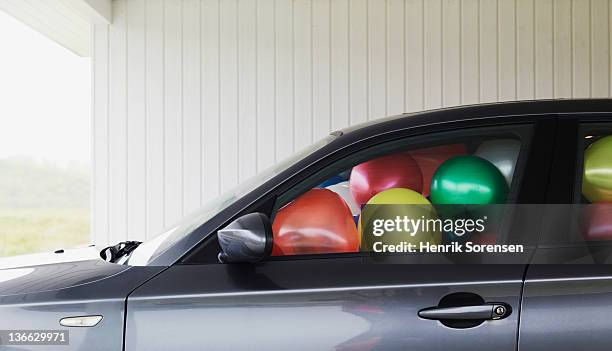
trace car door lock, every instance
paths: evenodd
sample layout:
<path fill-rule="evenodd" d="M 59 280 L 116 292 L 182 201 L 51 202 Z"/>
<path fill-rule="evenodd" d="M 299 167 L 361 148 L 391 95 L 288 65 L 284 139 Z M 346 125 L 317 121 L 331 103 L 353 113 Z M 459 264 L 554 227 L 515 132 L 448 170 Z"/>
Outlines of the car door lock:
<path fill-rule="evenodd" d="M 494 305 L 492 319 L 495 320 L 503 318 L 506 316 L 508 309 L 503 305 Z"/>

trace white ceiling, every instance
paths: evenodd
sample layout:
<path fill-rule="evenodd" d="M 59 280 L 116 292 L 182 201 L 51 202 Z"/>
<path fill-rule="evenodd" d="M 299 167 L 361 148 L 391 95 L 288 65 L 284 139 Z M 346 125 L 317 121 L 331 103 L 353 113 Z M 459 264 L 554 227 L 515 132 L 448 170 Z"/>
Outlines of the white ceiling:
<path fill-rule="evenodd" d="M 91 44 L 91 24 L 100 22 L 111 23 L 111 9 L 110 0 L 0 0 L 0 9 L 53 40 L 80 56 L 90 56 Z"/>

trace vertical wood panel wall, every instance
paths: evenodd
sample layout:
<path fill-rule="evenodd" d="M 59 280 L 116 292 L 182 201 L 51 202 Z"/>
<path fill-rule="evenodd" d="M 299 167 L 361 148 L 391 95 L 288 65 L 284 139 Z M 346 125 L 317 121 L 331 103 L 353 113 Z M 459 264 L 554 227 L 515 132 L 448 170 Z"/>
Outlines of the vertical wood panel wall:
<path fill-rule="evenodd" d="M 391 114 L 463 104 L 520 99 L 611 96 L 610 20 L 612 9 L 610 0 L 153 0 L 113 0 L 113 25 L 95 25 L 93 32 L 93 124 L 94 162 L 93 191 L 93 241 L 100 245 L 126 239 L 141 240 L 149 238 L 224 191 L 335 129 Z"/>

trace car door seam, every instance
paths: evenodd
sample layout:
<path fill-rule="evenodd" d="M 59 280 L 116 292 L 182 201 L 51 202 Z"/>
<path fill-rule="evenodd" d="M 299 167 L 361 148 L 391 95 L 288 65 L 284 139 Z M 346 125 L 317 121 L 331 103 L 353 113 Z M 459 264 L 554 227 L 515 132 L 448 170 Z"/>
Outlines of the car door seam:
<path fill-rule="evenodd" d="M 126 351 L 126 343 L 127 327 L 128 305 L 128 299 L 132 293 L 142 286 L 156 277 L 171 267 L 169 266 L 161 270 L 144 281 L 140 284 L 135 287 L 130 291 L 129 291 L 124 300 L 124 311 L 123 322 L 122 345 L 122 351 Z"/>

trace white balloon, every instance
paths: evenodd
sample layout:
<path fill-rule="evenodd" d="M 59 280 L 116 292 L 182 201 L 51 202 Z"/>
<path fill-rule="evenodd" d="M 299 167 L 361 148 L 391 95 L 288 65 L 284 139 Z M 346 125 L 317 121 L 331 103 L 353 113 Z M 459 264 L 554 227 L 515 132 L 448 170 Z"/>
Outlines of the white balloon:
<path fill-rule="evenodd" d="M 346 202 L 350 209 L 353 216 L 361 214 L 360 208 L 354 201 L 351 195 L 348 181 L 344 181 L 327 187 L 325 188 L 336 193 Z"/>
<path fill-rule="evenodd" d="M 496 140 L 491 140 L 485 141 L 480 145 L 475 153 L 475 155 L 487 160 L 494 164 L 504 176 L 509 186 L 511 184 L 513 176 L 521 146 L 520 141 L 513 139 L 498 139 Z"/>

